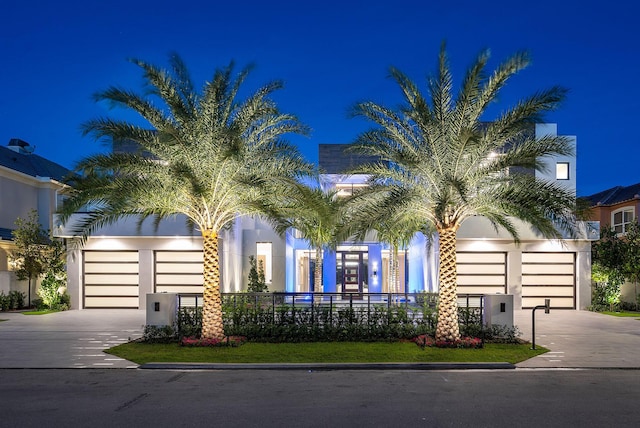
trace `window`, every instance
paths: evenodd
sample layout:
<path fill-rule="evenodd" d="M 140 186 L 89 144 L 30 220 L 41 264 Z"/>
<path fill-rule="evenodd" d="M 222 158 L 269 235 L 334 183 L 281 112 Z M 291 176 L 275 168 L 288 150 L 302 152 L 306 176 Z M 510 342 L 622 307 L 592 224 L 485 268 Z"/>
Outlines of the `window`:
<path fill-rule="evenodd" d="M 258 266 L 262 265 L 264 270 L 265 280 L 266 284 L 272 284 L 272 242 L 258 242 L 256 250 L 257 255 L 256 259 L 257 259 Z"/>
<path fill-rule="evenodd" d="M 615 233 L 620 234 L 626 233 L 629 224 L 634 221 L 635 217 L 635 212 L 634 207 L 625 207 L 612 213 L 612 220 L 611 224 L 613 229 L 614 229 Z"/>
<path fill-rule="evenodd" d="M 570 176 L 569 171 L 569 163 L 567 162 L 559 162 L 557 163 L 556 164 L 556 179 L 559 180 L 569 180 Z"/>

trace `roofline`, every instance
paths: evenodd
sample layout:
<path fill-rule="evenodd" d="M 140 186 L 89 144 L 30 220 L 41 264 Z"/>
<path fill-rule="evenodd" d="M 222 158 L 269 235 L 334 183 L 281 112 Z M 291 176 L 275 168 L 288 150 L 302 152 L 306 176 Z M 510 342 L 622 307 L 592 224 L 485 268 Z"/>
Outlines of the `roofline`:
<path fill-rule="evenodd" d="M 33 182 L 40 183 L 54 184 L 63 188 L 69 186 L 53 178 L 49 177 L 39 176 L 35 176 L 21 172 L 11 168 L 1 165 L 0 166 L 0 171 L 5 171 L 16 176 L 24 181 L 29 181 Z"/>

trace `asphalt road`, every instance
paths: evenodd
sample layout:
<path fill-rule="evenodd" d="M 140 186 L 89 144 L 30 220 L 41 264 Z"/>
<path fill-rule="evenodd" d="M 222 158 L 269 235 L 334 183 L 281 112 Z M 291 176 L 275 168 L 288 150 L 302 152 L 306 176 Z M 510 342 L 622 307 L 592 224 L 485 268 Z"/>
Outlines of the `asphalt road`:
<path fill-rule="evenodd" d="M 548 370 L 544 369 L 433 371 L 167 371 L 131 369 L 0 369 L 0 427 L 218 427 L 395 427 L 399 426 L 460 427 L 637 427 L 640 420 L 640 370 Z"/>

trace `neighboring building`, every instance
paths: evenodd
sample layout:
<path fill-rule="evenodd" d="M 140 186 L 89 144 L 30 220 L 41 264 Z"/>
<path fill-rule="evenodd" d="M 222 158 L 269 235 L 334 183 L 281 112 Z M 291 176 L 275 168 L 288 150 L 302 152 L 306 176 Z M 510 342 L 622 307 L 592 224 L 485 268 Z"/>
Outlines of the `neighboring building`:
<path fill-rule="evenodd" d="M 120 307 L 146 307 L 146 294 L 156 292 L 202 292 L 202 240 L 198 234 L 188 234 L 180 217 L 162 222 L 156 232 L 148 221 L 139 232 L 133 218 L 102 229 L 89 238 L 84 246 L 73 250 L 68 260 L 69 290 L 74 308 Z M 458 251 L 459 293 L 513 293 L 515 308 L 527 308 L 544 303 L 544 298 L 550 298 L 553 308 L 585 309 L 590 303 L 590 240 L 597 239 L 598 234 L 589 233 L 585 225 L 579 238 L 555 242 L 543 239 L 524 224 L 520 225 L 521 244 L 517 246 L 506 232 L 497 232 L 484 218 L 467 219 L 458 232 Z M 221 288 L 224 293 L 246 290 L 250 255 L 263 261 L 269 291 L 311 292 L 315 251 L 291 229 L 284 237 L 278 236 L 267 223 L 259 219 L 239 217 L 231 228 L 220 234 L 222 275 Z M 389 249 L 386 244 L 371 239 L 363 242 L 343 242 L 334 250 L 323 250 L 323 292 L 387 292 Z M 418 233 L 408 246 L 400 252 L 400 273 L 403 292 L 437 291 L 437 241 L 431 243 L 428 238 Z M 365 184 L 366 176 L 347 175 L 344 169 L 349 169 L 367 159 L 343 152 L 345 145 L 319 145 L 319 159 L 323 189 L 336 188 L 344 195 Z M 547 179 L 556 180 L 576 192 L 575 157 L 549 159 Z M 531 129 L 536 135 L 557 134 L 556 124 L 540 124 Z M 66 229 L 59 229 L 59 236 L 74 238 Z"/>
<path fill-rule="evenodd" d="M 613 228 L 616 233 L 623 234 L 625 233 L 629 224 L 638 220 L 638 215 L 640 212 L 640 183 L 627 186 L 617 186 L 582 198 L 588 201 L 591 220 L 598 221 L 602 228 Z M 636 303 L 636 285 L 630 282 L 626 282 L 621 288 L 621 299 L 627 302 Z"/>
<path fill-rule="evenodd" d="M 56 209 L 61 192 L 65 187 L 62 183 L 64 178 L 71 172 L 66 168 L 33 153 L 35 148 L 26 142 L 18 139 L 11 139 L 6 147 L 0 146 L 0 290 L 6 294 L 10 291 L 17 290 L 26 292 L 27 288 L 26 282 L 17 281 L 11 267 L 9 255 L 11 251 L 15 249 L 12 238 L 12 231 L 15 227 L 15 222 L 18 217 L 27 219 L 32 211 L 36 209 L 41 226 L 47 230 L 52 230 L 52 216 Z"/>
<path fill-rule="evenodd" d="M 589 202 L 591 219 L 595 221 L 599 221 L 602 227 L 611 227 L 618 233 L 624 233 L 628 224 L 636 220 L 640 211 L 640 183 L 627 186 L 617 186 L 583 198 Z"/>

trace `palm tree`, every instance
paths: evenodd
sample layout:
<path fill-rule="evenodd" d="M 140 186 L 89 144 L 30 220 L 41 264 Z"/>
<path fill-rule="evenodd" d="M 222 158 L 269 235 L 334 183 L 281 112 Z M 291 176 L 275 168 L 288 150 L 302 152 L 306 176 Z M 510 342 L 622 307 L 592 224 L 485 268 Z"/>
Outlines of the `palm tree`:
<path fill-rule="evenodd" d="M 388 284 L 388 290 L 391 294 L 400 292 L 399 262 L 398 255 L 401 248 L 406 248 L 416 232 L 431 233 L 426 230 L 426 224 L 407 212 L 392 210 L 394 211 L 379 210 L 380 203 L 383 203 L 388 193 L 388 189 L 384 186 L 374 186 L 363 188 L 357 192 L 348 200 L 347 205 L 350 216 L 347 234 L 352 235 L 357 240 L 364 240 L 368 232 L 375 231 L 377 240 L 389 244 L 390 250 Z"/>
<path fill-rule="evenodd" d="M 202 336 L 206 338 L 220 338 L 224 336 L 221 307 L 218 235 L 236 216 L 260 214 L 259 206 L 272 195 L 284 192 L 282 188 L 290 185 L 312 170 L 293 146 L 281 138 L 288 133 L 306 133 L 307 129 L 293 115 L 280 113 L 269 96 L 283 85 L 277 81 L 261 87 L 241 102 L 236 97 L 250 71 L 250 66 L 234 76 L 233 63 L 215 72 L 211 81 L 205 83 L 201 92 L 197 92 L 182 60 L 175 54 L 170 57 L 170 70 L 163 69 L 139 60 L 132 60 L 142 71 L 150 90 L 144 96 L 114 86 L 95 95 L 96 101 L 106 101 L 137 113 L 150 126 L 143 126 L 109 118 L 91 120 L 83 125 L 84 133 L 116 142 L 134 142 L 140 149 L 135 152 L 101 154 L 88 157 L 79 162 L 77 169 L 84 175 L 75 182 L 72 197 L 63 206 L 63 221 L 87 203 L 97 206 L 74 229 L 84 237 L 104 225 L 110 224 L 126 216 L 137 216 L 140 224 L 150 216 L 157 225 L 163 218 L 184 214 L 188 227 L 198 229 L 203 237 L 204 259 L 204 279 Z"/>
<path fill-rule="evenodd" d="M 347 214 L 344 210 L 346 199 L 338 196 L 338 192 L 334 190 L 325 191 L 316 185 L 298 184 L 285 197 L 277 199 L 271 207 L 266 209 L 268 216 L 272 221 L 274 228 L 278 233 L 283 234 L 288 228 L 294 228 L 299 232 L 302 238 L 306 239 L 315 251 L 314 291 L 319 292 L 323 291 L 323 263 L 322 254 L 325 247 L 335 248 L 344 236 L 341 234 L 344 224 L 348 221 Z"/>
<path fill-rule="evenodd" d="M 574 231 L 571 209 L 575 203 L 574 193 L 559 185 L 537 178 L 533 172 L 544 170 L 542 159 L 548 156 L 573 154 L 569 139 L 559 136 L 535 137 L 532 128 L 541 118 L 543 113 L 556 108 L 565 96 L 566 90 L 556 87 L 536 93 L 508 109 L 491 122 L 482 122 L 482 115 L 509 79 L 529 64 L 529 56 L 525 53 L 518 53 L 501 64 L 490 75 L 484 74 L 490 52 L 482 52 L 468 70 L 455 99 L 452 79 L 444 44 L 440 51 L 437 75 L 428 80 L 428 99 L 407 76 L 393 67 L 389 72 L 401 89 L 406 105 L 394 110 L 372 102 L 361 102 L 354 107 L 354 114 L 369 119 L 378 126 L 362 134 L 355 143 L 355 150 L 364 154 L 377 156 L 381 161 L 363 167 L 360 172 L 370 174 L 372 186 L 379 186 L 385 194 L 375 211 L 411 215 L 439 234 L 439 303 L 436 339 L 454 341 L 459 339 L 457 304 L 456 232 L 465 219 L 477 215 L 487 217 L 496 228 L 503 227 L 519 242 L 519 235 L 513 219 L 520 219 L 530 224 L 546 238 L 561 238 L 561 230 Z"/>

